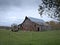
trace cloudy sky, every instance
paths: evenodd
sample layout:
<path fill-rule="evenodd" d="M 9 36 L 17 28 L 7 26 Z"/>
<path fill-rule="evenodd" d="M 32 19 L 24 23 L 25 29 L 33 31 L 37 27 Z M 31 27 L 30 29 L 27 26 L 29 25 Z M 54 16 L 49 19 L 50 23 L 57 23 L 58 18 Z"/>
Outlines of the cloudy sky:
<path fill-rule="evenodd" d="M 38 10 L 39 6 L 38 8 L 39 4 L 41 4 L 41 0 L 0 0 L 0 25 L 3 26 L 4 25 L 5 26 L 9 26 L 13 23 L 17 23 L 18 24 L 22 23 L 23 19 L 24 21 L 25 16 L 38 18 L 41 19 L 45 20 L 45 21 L 49 20 L 45 15 L 42 19 L 40 16 L 38 12 Z"/>

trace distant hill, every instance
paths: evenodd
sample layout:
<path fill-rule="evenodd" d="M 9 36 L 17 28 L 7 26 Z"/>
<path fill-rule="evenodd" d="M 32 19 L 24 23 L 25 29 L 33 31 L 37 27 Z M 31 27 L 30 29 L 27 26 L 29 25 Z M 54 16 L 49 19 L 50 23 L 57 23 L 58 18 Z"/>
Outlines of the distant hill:
<path fill-rule="evenodd" d="M 11 27 L 7 26 L 0 26 L 0 29 L 11 29 Z"/>

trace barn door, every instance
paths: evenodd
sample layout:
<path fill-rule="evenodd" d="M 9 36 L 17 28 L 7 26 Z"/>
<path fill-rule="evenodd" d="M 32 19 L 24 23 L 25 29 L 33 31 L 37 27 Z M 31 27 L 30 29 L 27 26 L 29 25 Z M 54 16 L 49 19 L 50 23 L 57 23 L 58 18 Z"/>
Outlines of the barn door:
<path fill-rule="evenodd" d="M 39 27 L 38 26 L 37 31 L 39 31 Z"/>

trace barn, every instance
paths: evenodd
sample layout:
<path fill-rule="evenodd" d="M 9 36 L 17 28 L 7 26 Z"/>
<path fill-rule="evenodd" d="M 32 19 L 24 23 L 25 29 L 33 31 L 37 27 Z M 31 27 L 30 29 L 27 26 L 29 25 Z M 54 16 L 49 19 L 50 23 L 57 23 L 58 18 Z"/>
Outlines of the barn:
<path fill-rule="evenodd" d="M 46 24 L 44 20 L 35 18 L 29 17 L 26 16 L 24 22 L 23 20 L 22 24 L 19 25 L 20 29 L 24 31 L 44 31 L 50 29 L 50 26 L 47 24 Z"/>

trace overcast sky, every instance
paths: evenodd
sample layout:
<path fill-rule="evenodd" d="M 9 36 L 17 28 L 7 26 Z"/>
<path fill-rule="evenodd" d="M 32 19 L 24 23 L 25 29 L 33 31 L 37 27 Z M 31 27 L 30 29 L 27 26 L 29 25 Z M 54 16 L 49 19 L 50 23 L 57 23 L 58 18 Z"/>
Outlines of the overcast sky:
<path fill-rule="evenodd" d="M 40 20 L 40 18 L 44 20 L 46 21 L 49 20 L 45 15 L 43 18 L 41 18 L 38 12 L 38 10 L 39 6 L 38 8 L 39 4 L 41 4 L 41 0 L 0 0 L 0 25 L 3 26 L 1 25 L 8 26 L 9 26 L 13 23 L 17 23 L 18 24 L 22 23 L 23 19 L 24 21 L 25 16 L 39 18 Z"/>

